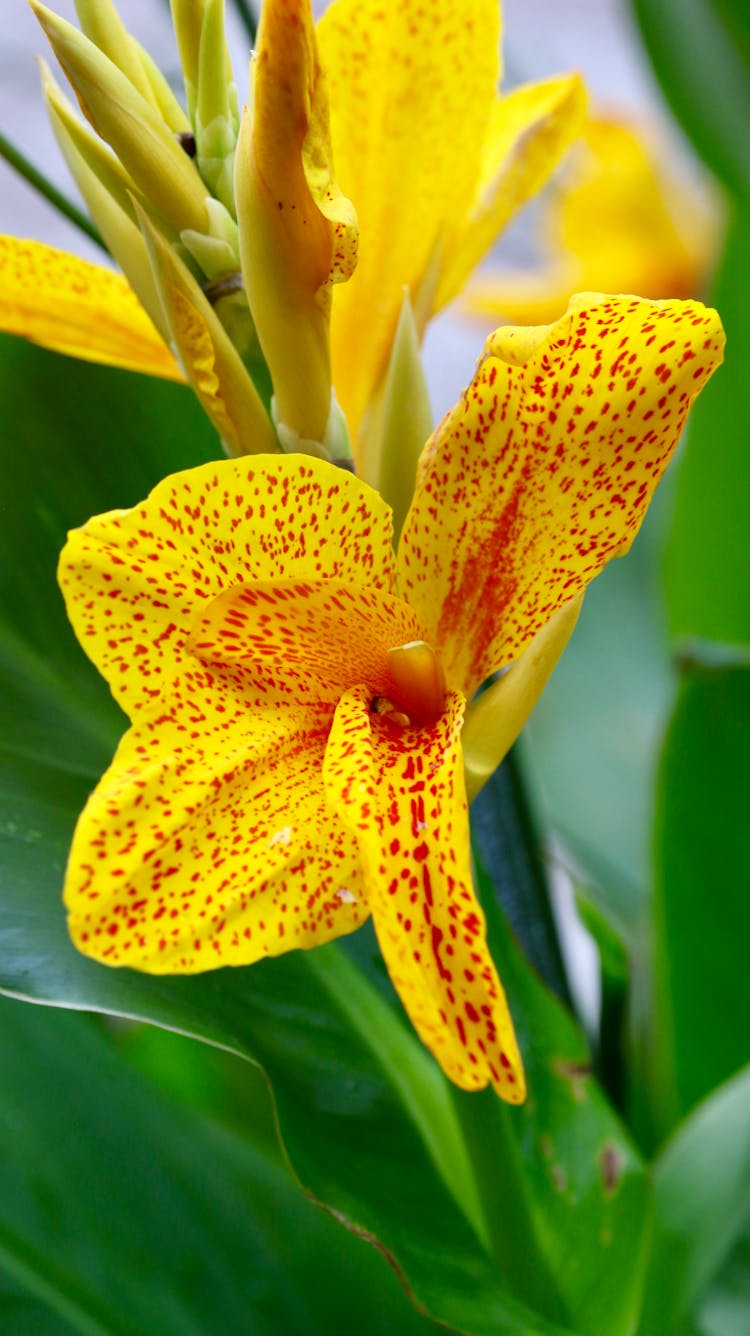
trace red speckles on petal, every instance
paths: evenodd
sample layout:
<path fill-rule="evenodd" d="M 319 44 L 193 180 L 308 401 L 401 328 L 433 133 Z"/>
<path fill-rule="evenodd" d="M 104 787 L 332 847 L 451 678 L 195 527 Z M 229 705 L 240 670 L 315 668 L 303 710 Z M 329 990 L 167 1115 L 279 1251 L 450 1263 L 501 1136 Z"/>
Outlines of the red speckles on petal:
<path fill-rule="evenodd" d="M 310 947 L 352 930 L 369 915 L 355 841 L 335 815 L 326 810 L 321 773 L 331 710 L 249 710 L 233 682 L 205 675 L 174 680 L 168 712 L 130 729 L 79 821 L 70 856 L 65 895 L 72 938 L 86 953 L 112 965 L 126 965 L 152 973 L 183 973 L 248 962 L 295 947 Z"/>
<path fill-rule="evenodd" d="M 324 773 L 328 803 L 358 839 L 365 886 L 381 949 L 392 980 L 418 1033 L 453 1081 L 466 1089 L 479 1089 L 491 1082 L 505 1099 L 519 1103 L 524 1096 L 523 1072 L 505 997 L 486 946 L 484 919 L 472 888 L 467 812 L 459 738 L 464 702 L 456 692 L 449 696 L 443 716 L 431 727 L 401 729 L 369 713 L 366 691 L 347 692 L 338 705 L 325 756 Z M 415 823 L 415 798 L 421 801 Z"/>
<path fill-rule="evenodd" d="M 716 313 L 692 302 L 645 302 L 637 298 L 577 298 L 563 319 L 545 330 L 499 330 L 488 342 L 488 354 L 459 404 L 442 422 L 423 455 L 417 492 L 399 547 L 400 591 L 422 615 L 450 683 L 470 694 L 489 673 L 514 660 L 558 608 L 585 587 L 611 557 L 624 552 L 637 532 L 650 499 L 678 441 L 692 401 L 721 358 L 724 337 Z"/>
<path fill-rule="evenodd" d="M 70 618 L 80 641 L 128 713 L 156 710 L 168 682 L 184 665 L 187 639 L 199 608 L 227 588 L 246 582 L 286 579 L 348 579 L 353 569 L 371 588 L 391 590 L 394 578 L 390 512 L 376 492 L 328 464 L 304 457 L 258 457 L 207 465 L 171 476 L 158 485 L 141 507 L 98 517 L 71 533 L 60 560 L 59 577 Z"/>

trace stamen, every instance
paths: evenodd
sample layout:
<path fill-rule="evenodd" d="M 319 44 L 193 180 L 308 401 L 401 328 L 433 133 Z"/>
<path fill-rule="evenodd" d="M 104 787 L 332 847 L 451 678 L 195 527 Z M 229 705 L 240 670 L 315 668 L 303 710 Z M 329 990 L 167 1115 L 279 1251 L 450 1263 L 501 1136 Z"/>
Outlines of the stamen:
<path fill-rule="evenodd" d="M 389 722 L 403 728 L 411 726 L 412 722 L 408 716 L 397 708 L 387 697 L 381 696 L 375 696 L 370 704 L 370 708 L 371 712 L 387 718 Z"/>
<path fill-rule="evenodd" d="M 441 665 L 432 647 L 424 641 L 416 641 L 388 650 L 388 666 L 394 689 L 391 694 L 397 706 L 416 727 L 435 723 L 442 714 L 445 706 L 446 684 Z"/>

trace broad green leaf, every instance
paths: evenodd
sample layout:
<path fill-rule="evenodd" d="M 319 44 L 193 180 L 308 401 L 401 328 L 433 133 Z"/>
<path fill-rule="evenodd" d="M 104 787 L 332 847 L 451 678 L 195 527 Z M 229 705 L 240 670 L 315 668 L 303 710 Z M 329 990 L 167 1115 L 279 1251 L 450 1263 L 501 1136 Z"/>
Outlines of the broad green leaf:
<path fill-rule="evenodd" d="M 477 1188 L 446 1082 L 401 1017 L 336 946 L 192 978 L 156 978 L 103 968 L 79 956 L 69 944 L 59 899 L 67 847 L 77 813 L 114 746 L 121 723 L 104 690 L 62 621 L 53 560 L 67 527 L 89 512 L 136 501 L 165 469 L 194 462 L 196 448 L 162 447 L 160 430 L 169 417 L 165 402 L 151 398 L 152 418 L 135 409 L 139 443 L 124 449 L 115 423 L 126 416 L 121 396 L 135 397 L 143 386 L 132 378 L 63 361 L 20 344 L 9 347 L 7 364 L 0 370 L 0 405 L 6 422 L 22 421 L 5 437 L 10 519 L 3 539 L 8 557 L 23 563 L 23 599 L 11 579 L 0 592 L 11 629 L 13 692 L 0 695 L 0 785 L 3 882 L 0 897 L 0 984 L 11 994 L 74 1008 L 137 1017 L 196 1036 L 262 1065 L 271 1080 L 282 1137 L 291 1163 L 303 1186 L 357 1232 L 375 1238 L 400 1267 L 418 1301 L 455 1330 L 482 1333 L 562 1330 L 528 1306 L 498 1276 L 489 1255 Z M 43 424 L 37 400 L 59 407 L 58 379 L 64 378 L 71 411 Z M 101 439 L 110 441 L 106 467 L 96 457 Z M 23 466 L 15 460 L 15 444 L 23 434 Z M 87 403 L 87 420 L 73 411 L 77 402 Z M 22 386 L 29 385 L 36 401 L 29 407 Z M 522 1235 L 523 1222 L 510 1219 L 507 1226 Z M 52 456 L 66 460 L 64 469 L 52 464 Z"/>
<path fill-rule="evenodd" d="M 746 298 L 750 285 L 750 208 L 734 213 L 712 299 L 721 315 L 727 334 L 726 360 L 692 410 L 683 457 L 678 470 L 674 519 L 666 553 L 666 590 L 671 631 L 690 653 L 692 640 L 700 639 L 750 647 L 750 564 L 748 560 L 746 499 L 750 486 L 750 383 L 746 372 L 750 361 L 750 306 Z"/>
<path fill-rule="evenodd" d="M 700 1104 L 677 1130 L 658 1157 L 653 1168 L 655 1211 L 654 1240 L 640 1331 L 643 1336 L 659 1336 L 678 1329 L 681 1322 L 689 1316 L 742 1231 L 750 1209 L 750 1066 Z"/>
<path fill-rule="evenodd" d="M 699 1307 L 695 1320 L 696 1329 L 700 1336 L 745 1336 L 750 1329 L 750 1228 L 746 1227 L 745 1232 L 728 1257 Z"/>
<path fill-rule="evenodd" d="M 541 843 L 529 806 L 519 749 L 514 749 L 485 785 L 471 806 L 471 831 L 473 847 L 480 862 L 491 876 L 494 892 L 528 959 L 556 995 L 569 1003 L 568 986 L 551 908 Z"/>
<path fill-rule="evenodd" d="M 75 1336 L 81 1329 L 71 1325 L 60 1316 L 31 1295 L 29 1291 L 0 1268 L 0 1330 L 9 1333 L 13 1336 Z"/>
<path fill-rule="evenodd" d="M 564 1007 L 551 995 L 525 961 L 496 906 L 486 873 L 480 868 L 479 881 L 488 922 L 490 946 L 508 994 L 526 1066 L 530 1092 L 526 1106 L 506 1112 L 512 1118 L 524 1159 L 524 1172 L 548 1265 L 560 1286 L 579 1333 L 613 1336 L 630 1332 L 638 1312 L 650 1226 L 650 1194 L 639 1157 L 592 1076 L 590 1056 L 583 1037 Z"/>
<path fill-rule="evenodd" d="M 426 1330 L 383 1261 L 300 1195 L 280 1161 L 168 1098 L 133 1071 L 90 1018 L 4 1001 L 0 1005 L 0 1080 L 3 1114 L 0 1124 L 0 1257 L 8 1272 L 27 1287 L 26 1295 L 0 1283 L 0 1311 L 6 1336 L 62 1336 L 72 1330 L 133 1336 L 213 1336 L 218 1331 L 275 1335 L 283 1330 L 323 1334 L 351 1327 L 367 1336 L 383 1336 L 395 1328 L 408 1334 Z"/>
<path fill-rule="evenodd" d="M 750 845 L 747 838 L 748 760 L 750 753 L 750 673 L 749 669 L 695 670 L 684 675 L 664 750 L 659 778 L 654 850 L 655 878 L 653 917 L 653 945 L 656 986 L 655 1013 L 649 1022 L 654 1029 L 653 1077 L 660 1094 L 660 1126 L 666 1130 L 701 1098 L 750 1061 L 750 1000 L 747 947 L 750 936 Z"/>
<path fill-rule="evenodd" d="M 746 133 L 750 118 L 750 63 L 747 46 L 737 40 L 739 30 L 746 32 L 746 20 L 738 16 L 742 0 L 676 0 L 633 0 L 633 6 L 648 52 L 669 103 L 700 155 L 727 189 L 741 199 L 750 197 L 750 139 Z"/>

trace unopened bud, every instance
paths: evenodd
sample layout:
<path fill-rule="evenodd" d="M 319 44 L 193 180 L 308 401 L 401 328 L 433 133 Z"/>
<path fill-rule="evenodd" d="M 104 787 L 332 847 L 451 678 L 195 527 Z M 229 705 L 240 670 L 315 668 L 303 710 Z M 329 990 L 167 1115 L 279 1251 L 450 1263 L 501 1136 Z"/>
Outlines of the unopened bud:
<path fill-rule="evenodd" d="M 78 97 L 82 110 L 96 130 L 112 147 L 152 210 L 177 229 L 190 228 L 207 231 L 206 189 L 196 169 L 156 110 L 112 61 L 81 33 L 35 0 L 29 1 Z"/>

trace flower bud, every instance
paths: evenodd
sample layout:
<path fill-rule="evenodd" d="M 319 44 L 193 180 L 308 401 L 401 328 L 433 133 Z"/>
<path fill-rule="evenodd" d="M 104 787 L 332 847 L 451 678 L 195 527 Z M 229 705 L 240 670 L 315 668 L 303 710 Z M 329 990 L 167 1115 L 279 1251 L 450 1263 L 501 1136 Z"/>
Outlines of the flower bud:
<path fill-rule="evenodd" d="M 357 226 L 353 207 L 338 189 L 333 174 L 325 77 L 318 59 L 309 0 L 266 0 L 262 13 L 251 110 L 245 109 L 236 154 L 235 183 L 243 274 L 251 311 L 273 382 L 277 421 L 296 439 L 323 442 L 331 412 L 329 321 L 332 283 L 349 278 L 356 262 Z"/>
<path fill-rule="evenodd" d="M 207 231 L 206 189 L 196 169 L 158 113 L 114 63 L 80 32 L 35 0 L 29 1 L 78 97 L 81 108 L 95 129 L 111 146 L 153 211 L 177 229 L 190 228 Z"/>

